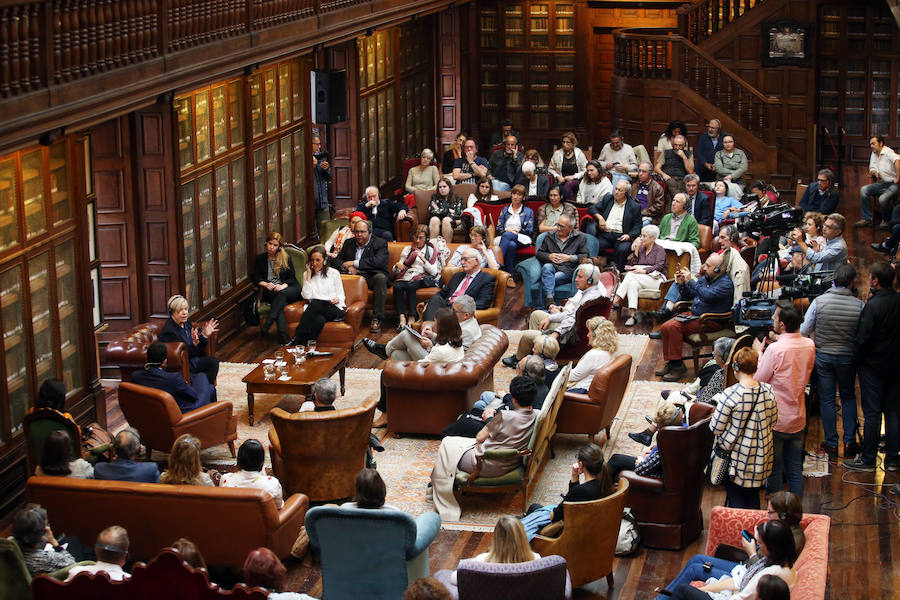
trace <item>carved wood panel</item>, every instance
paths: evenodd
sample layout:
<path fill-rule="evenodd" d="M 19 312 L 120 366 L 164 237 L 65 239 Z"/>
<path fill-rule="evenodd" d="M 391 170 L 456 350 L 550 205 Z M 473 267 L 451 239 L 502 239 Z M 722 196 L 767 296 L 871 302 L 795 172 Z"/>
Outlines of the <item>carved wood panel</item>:
<path fill-rule="evenodd" d="M 358 99 L 356 94 L 350 94 L 350 90 L 358 90 L 357 52 L 355 40 L 350 40 L 338 46 L 328 48 L 325 54 L 329 69 L 347 69 L 346 85 L 347 101 L 347 121 L 327 126 L 327 135 L 332 153 L 333 180 L 331 188 L 333 195 L 334 209 L 340 209 L 356 205 L 361 193 L 360 183 L 355 176 L 358 163 Z"/>
<path fill-rule="evenodd" d="M 461 127 L 461 109 L 460 16 L 458 6 L 438 14 L 438 54 L 437 58 L 439 85 L 437 86 L 438 116 L 438 142 L 440 143 L 439 154 L 442 154 L 444 147 L 453 142 Z"/>

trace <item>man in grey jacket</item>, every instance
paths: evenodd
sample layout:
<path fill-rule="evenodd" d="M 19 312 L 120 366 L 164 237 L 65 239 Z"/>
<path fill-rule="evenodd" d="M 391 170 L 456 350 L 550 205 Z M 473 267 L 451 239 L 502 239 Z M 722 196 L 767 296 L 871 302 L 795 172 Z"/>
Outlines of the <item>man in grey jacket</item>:
<path fill-rule="evenodd" d="M 536 256 L 541 265 L 541 283 L 544 290 L 545 304 L 547 308 L 555 302 L 554 296 L 556 284 L 571 281 L 572 274 L 576 267 L 584 258 L 588 257 L 588 248 L 585 234 L 573 229 L 573 223 L 568 215 L 562 214 L 557 221 L 557 230 L 546 235 L 543 239 L 541 246 L 536 252 Z"/>

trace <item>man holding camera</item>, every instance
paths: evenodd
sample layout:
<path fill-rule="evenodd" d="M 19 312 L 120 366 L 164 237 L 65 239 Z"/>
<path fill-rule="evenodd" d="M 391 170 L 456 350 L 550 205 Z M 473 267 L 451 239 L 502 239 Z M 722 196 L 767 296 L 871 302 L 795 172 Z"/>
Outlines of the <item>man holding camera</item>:
<path fill-rule="evenodd" d="M 322 151 L 322 146 L 320 137 L 316 135 L 312 137 L 314 188 L 314 197 L 317 223 L 331 219 L 329 204 L 329 196 L 328 187 L 332 177 L 330 170 L 329 157 L 327 152 Z"/>
<path fill-rule="evenodd" d="M 812 272 L 829 271 L 834 271 L 838 266 L 847 262 L 848 252 L 846 243 L 842 236 L 845 225 L 845 219 L 840 213 L 832 213 L 827 217 L 823 227 L 823 235 L 827 243 L 822 247 L 814 240 L 810 240 L 808 245 L 805 239 L 805 235 L 799 227 L 794 229 L 789 235 L 789 239 L 794 243 L 805 253 L 806 257 L 812 265 Z"/>

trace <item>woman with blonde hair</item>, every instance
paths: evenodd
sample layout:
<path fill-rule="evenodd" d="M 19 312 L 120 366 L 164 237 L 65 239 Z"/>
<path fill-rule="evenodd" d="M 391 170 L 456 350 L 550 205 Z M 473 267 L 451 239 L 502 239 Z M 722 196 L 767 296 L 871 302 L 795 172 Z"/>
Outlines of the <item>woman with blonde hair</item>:
<path fill-rule="evenodd" d="M 596 373 L 607 364 L 612 361 L 614 355 L 618 349 L 618 341 L 616 329 L 613 324 L 602 316 L 596 316 L 589 319 L 586 324 L 587 328 L 587 338 L 591 348 L 578 362 L 570 373 L 567 387 L 569 392 L 586 394 Z"/>
<path fill-rule="evenodd" d="M 200 460 L 200 441 L 190 434 L 183 434 L 176 439 L 172 447 L 168 462 L 168 469 L 161 474 L 159 483 L 178 485 L 191 485 L 214 486 L 215 484 L 211 476 L 203 471 Z"/>
<path fill-rule="evenodd" d="M 205 373 L 210 384 L 215 385 L 219 364 L 218 359 L 213 356 L 208 356 L 207 350 L 210 336 L 218 330 L 219 322 L 214 318 L 210 318 L 202 327 L 195 327 L 189 318 L 189 301 L 179 293 L 168 298 L 167 305 L 170 315 L 163 325 L 157 341 L 164 343 L 175 342 L 183 342 L 187 348 L 191 373 Z"/>
<path fill-rule="evenodd" d="M 290 257 L 284 249 L 284 240 L 279 232 L 271 232 L 267 237 L 265 251 L 256 257 L 250 279 L 262 290 L 262 300 L 270 302 L 270 310 L 266 319 L 260 326 L 260 336 L 266 336 L 273 322 L 276 323 L 280 344 L 287 343 L 287 322 L 283 312 L 285 306 L 299 300 L 301 296 L 300 286 L 297 280 L 294 267 Z"/>
<path fill-rule="evenodd" d="M 531 550 L 524 526 L 520 520 L 512 516 L 504 515 L 499 518 L 494 530 L 489 551 L 478 555 L 471 559 L 464 559 L 465 561 L 508 564 L 531 562 L 542 557 Z M 450 576 L 450 581 L 453 585 L 457 585 L 457 574 L 455 570 Z"/>
<path fill-rule="evenodd" d="M 653 446 L 646 456 L 638 457 L 615 453 L 609 459 L 608 466 L 610 470 L 610 475 L 613 480 L 617 480 L 622 470 L 634 471 L 639 475 L 646 477 L 661 479 L 663 475 L 662 462 L 658 446 Z M 686 416 L 684 408 L 671 402 L 664 402 L 658 407 L 653 419 L 654 431 L 658 431 L 660 428 L 681 426 L 686 423 Z"/>

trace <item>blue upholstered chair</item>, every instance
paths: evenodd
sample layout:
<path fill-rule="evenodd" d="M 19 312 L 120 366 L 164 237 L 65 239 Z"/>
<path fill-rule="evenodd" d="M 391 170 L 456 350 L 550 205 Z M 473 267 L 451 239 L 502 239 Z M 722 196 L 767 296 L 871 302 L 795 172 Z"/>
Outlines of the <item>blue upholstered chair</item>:
<path fill-rule="evenodd" d="M 440 518 L 437 513 L 428 512 L 415 519 L 405 512 L 397 511 L 322 506 L 309 509 L 305 522 L 311 545 L 320 551 L 323 585 L 323 598 L 327 600 L 384 599 L 396 600 L 401 597 L 410 583 L 419 578 L 429 576 L 428 548 L 440 529 Z"/>
<path fill-rule="evenodd" d="M 438 571 L 435 576 L 449 591 L 452 598 L 462 600 L 492 600 L 498 598 L 506 600 L 529 600 L 537 598 L 544 600 L 567 600 L 571 598 L 571 584 L 565 559 L 561 556 L 553 555 L 523 563 L 490 563 L 468 560 L 461 561 L 457 573 L 458 586 L 451 583 L 451 570 Z"/>
<path fill-rule="evenodd" d="M 544 296 L 541 281 L 541 264 L 536 257 L 531 257 L 517 264 L 516 269 L 522 275 L 524 294 L 524 306 L 534 308 L 544 308 Z M 577 292 L 575 284 L 575 273 L 574 270 L 571 282 L 563 284 L 557 284 L 554 296 L 561 304 Z M 589 256 L 597 256 L 599 249 L 599 242 L 597 238 L 588 234 L 583 234 L 586 236 Z M 550 232 L 545 232 L 538 235 L 535 244 L 535 248 L 540 248 L 544 238 Z"/>

